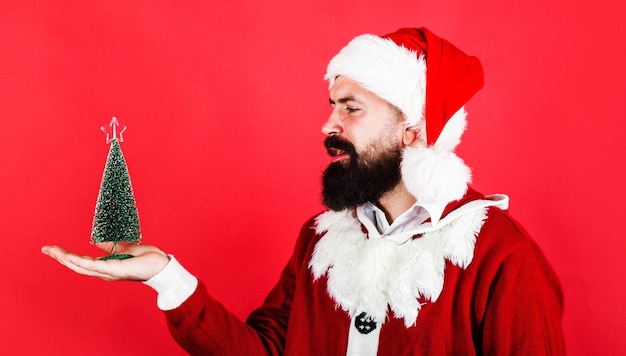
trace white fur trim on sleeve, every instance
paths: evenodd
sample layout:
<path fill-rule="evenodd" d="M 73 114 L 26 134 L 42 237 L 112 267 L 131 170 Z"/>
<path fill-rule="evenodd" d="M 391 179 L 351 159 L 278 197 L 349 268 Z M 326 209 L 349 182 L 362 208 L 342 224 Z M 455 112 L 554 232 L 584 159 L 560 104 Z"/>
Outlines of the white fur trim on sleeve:
<path fill-rule="evenodd" d="M 153 288 L 158 293 L 157 302 L 157 306 L 164 311 L 174 309 L 178 307 L 193 294 L 197 287 L 198 283 L 197 278 L 190 273 L 175 259 L 173 255 L 169 255 L 170 261 L 161 272 L 151 278 L 143 283 Z"/>

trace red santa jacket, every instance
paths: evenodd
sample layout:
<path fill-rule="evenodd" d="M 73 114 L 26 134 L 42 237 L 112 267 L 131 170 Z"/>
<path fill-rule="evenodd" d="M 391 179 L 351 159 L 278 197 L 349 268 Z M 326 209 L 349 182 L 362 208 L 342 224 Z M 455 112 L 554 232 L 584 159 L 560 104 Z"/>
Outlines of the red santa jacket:
<path fill-rule="evenodd" d="M 469 260 L 463 263 L 447 256 L 443 262 L 442 283 L 439 293 L 420 293 L 414 319 L 390 305 L 385 318 L 379 321 L 378 355 L 560 355 L 565 353 L 561 322 L 563 310 L 563 297 L 559 281 L 540 249 L 505 210 L 491 207 L 484 209 L 484 219 L 479 225 Z M 313 273 L 312 257 L 319 241 L 324 238 L 326 232 L 319 233 L 319 216 L 303 225 L 293 253 L 276 284 L 261 307 L 252 312 L 245 323 L 239 320 L 208 294 L 204 285 L 200 282 L 196 291 L 178 308 L 165 312 L 170 331 L 179 344 L 192 355 L 346 355 L 349 331 L 353 324 L 354 313 L 361 310 L 352 310 L 340 294 L 328 292 L 329 273 Z M 444 212 L 444 218 L 473 202 L 485 199 L 482 195 L 470 189 L 464 198 L 449 205 Z M 426 237 L 421 235 L 413 237 L 411 242 Z M 390 291 L 382 291 L 382 295 L 391 295 Z"/>

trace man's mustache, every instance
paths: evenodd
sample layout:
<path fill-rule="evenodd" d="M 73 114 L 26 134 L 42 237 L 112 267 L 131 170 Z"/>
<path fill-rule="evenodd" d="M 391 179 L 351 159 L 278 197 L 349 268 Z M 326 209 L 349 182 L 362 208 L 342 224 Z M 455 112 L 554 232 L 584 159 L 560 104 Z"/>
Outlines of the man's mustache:
<path fill-rule="evenodd" d="M 328 136 L 324 141 L 324 145 L 327 151 L 330 156 L 336 156 L 338 153 L 338 151 L 342 151 L 349 155 L 350 157 L 354 157 L 356 154 L 356 150 L 354 146 L 348 141 L 339 137 L 335 135 L 333 136 Z"/>

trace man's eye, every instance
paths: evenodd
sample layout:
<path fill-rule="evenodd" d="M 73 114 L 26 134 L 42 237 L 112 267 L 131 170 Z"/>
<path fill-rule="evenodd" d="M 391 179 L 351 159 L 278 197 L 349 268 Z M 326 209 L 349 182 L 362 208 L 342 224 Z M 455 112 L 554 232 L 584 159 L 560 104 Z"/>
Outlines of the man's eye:
<path fill-rule="evenodd" d="M 345 110 L 350 113 L 351 113 L 355 112 L 359 110 L 358 108 L 348 107 L 347 106 Z"/>

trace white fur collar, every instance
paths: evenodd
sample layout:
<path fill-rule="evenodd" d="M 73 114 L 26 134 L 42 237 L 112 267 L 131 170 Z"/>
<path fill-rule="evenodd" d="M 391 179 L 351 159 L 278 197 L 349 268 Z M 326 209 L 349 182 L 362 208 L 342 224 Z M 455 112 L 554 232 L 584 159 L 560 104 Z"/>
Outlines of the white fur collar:
<path fill-rule="evenodd" d="M 316 232 L 324 235 L 316 245 L 309 265 L 315 280 L 326 274 L 328 292 L 338 305 L 352 317 L 364 311 L 378 322 L 384 322 L 389 307 L 397 318 L 403 318 L 407 328 L 415 324 L 421 307 L 419 298 L 435 302 L 443 289 L 445 259 L 462 268 L 466 268 L 473 259 L 475 241 L 486 217 L 487 207 L 494 205 L 505 209 L 508 205 L 508 197 L 500 195 L 488 199 L 470 202 L 449 214 L 435 226 L 427 223 L 414 230 L 395 235 L 383 237 L 376 233 L 365 234 L 354 210 L 335 212 L 329 211 L 322 214 L 316 219 Z M 422 233 L 420 238 L 411 238 Z"/>

